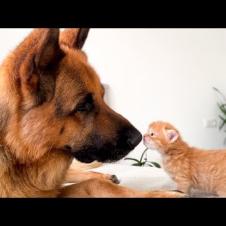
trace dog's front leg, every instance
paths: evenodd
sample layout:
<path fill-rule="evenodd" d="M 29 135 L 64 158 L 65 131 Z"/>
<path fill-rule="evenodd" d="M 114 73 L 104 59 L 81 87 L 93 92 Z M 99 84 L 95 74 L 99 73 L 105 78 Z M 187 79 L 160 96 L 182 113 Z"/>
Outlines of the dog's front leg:
<path fill-rule="evenodd" d="M 119 182 L 118 178 L 114 175 L 109 174 L 105 174 L 96 172 L 84 171 L 77 169 L 69 168 L 69 169 L 66 174 L 64 183 L 80 183 L 84 181 L 89 181 L 87 180 L 93 179 L 108 180 L 113 182 L 114 183 L 118 184 Z"/>
<path fill-rule="evenodd" d="M 118 185 L 115 184 L 107 180 L 99 179 L 91 179 L 86 181 L 76 184 L 64 187 L 60 190 L 60 193 L 59 197 L 74 197 L 83 198 L 88 197 L 95 198 L 93 197 L 100 198 L 115 198 L 138 197 L 145 198 L 143 197 L 158 198 L 170 198 L 185 197 L 185 195 L 181 193 L 172 191 L 159 191 L 145 192 L 137 191 Z"/>

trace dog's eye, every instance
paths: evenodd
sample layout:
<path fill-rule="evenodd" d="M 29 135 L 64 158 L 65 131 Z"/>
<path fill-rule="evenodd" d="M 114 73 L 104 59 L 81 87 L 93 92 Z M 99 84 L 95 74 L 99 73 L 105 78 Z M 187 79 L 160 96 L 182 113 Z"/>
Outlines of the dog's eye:
<path fill-rule="evenodd" d="M 91 103 L 84 103 L 80 104 L 76 107 L 75 112 L 86 112 L 91 111 L 92 107 L 93 109 L 93 104 Z"/>
<path fill-rule="evenodd" d="M 83 101 L 78 104 L 73 112 L 75 113 L 78 112 L 89 112 L 94 108 L 93 99 L 91 94 L 88 94 L 84 99 Z"/>

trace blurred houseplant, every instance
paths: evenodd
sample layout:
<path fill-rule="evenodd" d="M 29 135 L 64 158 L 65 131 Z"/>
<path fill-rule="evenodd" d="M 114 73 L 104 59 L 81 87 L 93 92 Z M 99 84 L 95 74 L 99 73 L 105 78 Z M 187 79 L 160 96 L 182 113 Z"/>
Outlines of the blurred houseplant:
<path fill-rule="evenodd" d="M 221 130 L 225 127 L 226 121 L 226 98 L 224 94 L 218 89 L 214 87 L 212 88 L 219 94 L 221 98 L 220 99 L 217 103 L 217 105 L 221 113 L 222 114 L 218 115 L 221 122 L 219 126 L 219 130 Z M 226 143 L 226 136 L 224 139 L 224 146 Z M 226 130 L 223 131 L 226 132 Z"/>
<path fill-rule="evenodd" d="M 142 153 L 140 159 L 130 158 L 126 158 L 123 160 L 131 160 L 135 162 L 131 165 L 134 166 L 147 166 L 161 168 L 161 167 L 158 163 L 154 162 L 148 161 L 147 156 L 147 152 L 148 148 L 146 148 Z"/>
<path fill-rule="evenodd" d="M 224 94 L 218 89 L 214 87 L 212 88 L 219 94 L 221 98 L 220 97 L 221 101 L 220 99 L 218 103 L 217 101 L 217 105 L 221 113 L 219 116 L 220 120 L 221 120 L 221 122 L 219 126 L 219 130 L 222 130 L 226 123 L 226 98 Z"/>

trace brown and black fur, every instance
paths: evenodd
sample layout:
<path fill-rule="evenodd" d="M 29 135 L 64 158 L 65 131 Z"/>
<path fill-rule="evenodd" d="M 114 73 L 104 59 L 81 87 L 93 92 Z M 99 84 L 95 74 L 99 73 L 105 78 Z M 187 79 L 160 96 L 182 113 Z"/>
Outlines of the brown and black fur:
<path fill-rule="evenodd" d="M 147 193 L 134 191 L 112 183 L 112 176 L 95 173 L 80 172 L 70 166 L 74 157 L 87 164 L 96 160 L 100 162 L 113 161 L 120 159 L 130 152 L 141 141 L 141 135 L 127 120 L 107 106 L 103 99 L 104 90 L 94 69 L 90 66 L 86 55 L 81 49 L 87 37 L 88 29 L 67 29 L 60 33 L 59 29 L 34 29 L 31 33 L 4 61 L 0 68 L 0 197 L 55 197 L 59 196 L 70 197 L 176 197 L 181 195 L 175 192 L 153 192 Z M 73 182 L 77 184 L 62 188 L 63 182 Z"/>

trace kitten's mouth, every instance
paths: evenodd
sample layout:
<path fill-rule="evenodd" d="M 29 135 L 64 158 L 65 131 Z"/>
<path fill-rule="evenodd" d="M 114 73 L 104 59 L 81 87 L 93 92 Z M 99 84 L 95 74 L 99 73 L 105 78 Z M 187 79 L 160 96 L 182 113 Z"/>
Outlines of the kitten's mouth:
<path fill-rule="evenodd" d="M 143 139 L 143 143 L 145 146 L 147 148 L 151 150 L 157 149 L 156 148 L 156 147 L 153 142 L 149 142 L 145 139 Z"/>

